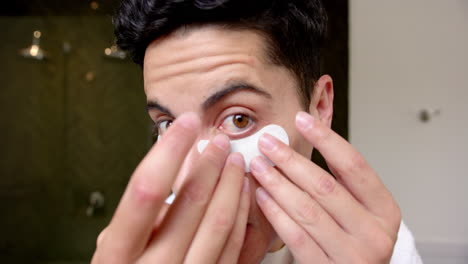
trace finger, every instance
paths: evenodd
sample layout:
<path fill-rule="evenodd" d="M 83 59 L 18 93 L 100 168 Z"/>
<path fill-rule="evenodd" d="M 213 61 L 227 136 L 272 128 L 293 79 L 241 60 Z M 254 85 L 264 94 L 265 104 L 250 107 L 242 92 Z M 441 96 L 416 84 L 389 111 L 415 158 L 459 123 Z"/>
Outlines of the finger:
<path fill-rule="evenodd" d="M 226 135 L 220 134 L 214 137 L 202 154 L 196 166 L 187 177 L 174 202 L 167 213 L 165 218 L 156 235 L 141 259 L 142 263 L 153 263 L 157 260 L 160 263 L 181 263 L 183 260 L 202 218 L 211 199 L 213 191 L 223 168 L 227 156 L 229 151 L 229 140 Z"/>
<path fill-rule="evenodd" d="M 340 226 L 335 221 L 319 204 L 306 193 L 289 181 L 274 168 L 269 165 L 263 157 L 257 157 L 251 163 L 251 167 L 252 173 L 262 186 L 271 196 L 277 205 L 279 205 L 286 214 L 309 234 L 326 254 L 335 260 L 342 260 L 350 253 L 346 246 L 350 243 L 350 236 L 342 230 Z"/>
<path fill-rule="evenodd" d="M 95 255 L 100 257 L 93 258 L 93 263 L 131 263 L 143 250 L 151 234 L 156 217 L 168 194 L 182 164 L 197 135 L 200 125 L 200 119 L 193 113 L 188 113 L 180 116 L 174 123 L 160 142 L 153 147 L 135 170 L 108 228 L 97 250 Z"/>
<path fill-rule="evenodd" d="M 100 247 L 99 246 L 102 242 L 103 239 L 105 235 L 106 228 L 104 228 L 100 233 L 97 238 L 96 245 L 96 247 Z"/>
<path fill-rule="evenodd" d="M 323 156 L 329 165 L 334 168 L 338 175 L 336 175 L 357 199 L 373 213 L 378 216 L 385 218 L 390 217 L 390 219 L 395 218 L 395 211 L 399 211 L 395 202 L 391 194 L 385 187 L 375 172 L 370 167 L 360 153 L 344 139 L 312 116 L 304 112 L 299 112 L 296 117 L 296 126 L 301 133 Z"/>
<path fill-rule="evenodd" d="M 301 263 L 309 263 L 313 260 L 314 263 L 328 263 L 330 262 L 327 255 L 307 232 L 303 228 L 287 215 L 285 211 L 274 201 L 266 191 L 259 187 L 256 192 L 256 199 L 259 206 L 265 216 L 272 225 L 278 235 L 288 247 L 293 255 L 296 262 Z"/>
<path fill-rule="evenodd" d="M 158 233 L 158 229 L 162 223 L 170 207 L 170 204 L 164 203 L 159 212 L 153 225 L 153 227 L 148 243 L 153 240 L 157 233 Z"/>
<path fill-rule="evenodd" d="M 215 263 L 219 257 L 230 233 L 234 225 L 239 204 L 245 170 L 243 156 L 239 153 L 232 153 L 228 158 L 219 182 L 214 193 L 211 201 L 191 245 L 184 262 L 187 263 Z"/>
<path fill-rule="evenodd" d="M 359 237 L 366 237 L 370 235 L 369 232 L 378 228 L 380 229 L 380 225 L 376 218 L 365 208 L 339 183 L 327 172 L 321 168 L 269 134 L 263 134 L 259 141 L 259 148 L 292 182 L 307 193 L 325 209 L 328 213 L 347 233 L 355 235 Z M 260 162 L 265 166 L 263 159 L 254 159 L 255 162 Z M 264 184 L 270 184 L 270 181 L 266 180 Z M 357 228 L 360 226 L 365 226 L 368 228 Z M 260 178 L 265 174 L 259 173 Z M 274 194 L 277 192 L 267 189 Z"/>
<path fill-rule="evenodd" d="M 162 223 L 170 207 L 170 204 L 164 203 L 166 204 L 163 204 L 160 210 L 159 214 L 158 214 L 154 224 L 154 229 L 157 229 Z"/>
<path fill-rule="evenodd" d="M 217 263 L 224 264 L 237 263 L 239 258 L 240 254 L 244 241 L 246 232 L 250 203 L 250 194 L 249 181 L 247 177 L 244 177 L 244 183 L 236 219 L 235 224 L 230 234 L 227 242 L 219 259 Z"/>

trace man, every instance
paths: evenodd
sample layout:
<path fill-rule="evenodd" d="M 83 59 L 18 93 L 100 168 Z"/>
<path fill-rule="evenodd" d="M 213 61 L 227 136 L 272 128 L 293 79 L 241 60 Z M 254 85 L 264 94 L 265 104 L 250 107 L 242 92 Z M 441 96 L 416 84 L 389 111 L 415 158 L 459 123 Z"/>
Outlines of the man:
<path fill-rule="evenodd" d="M 131 52 L 135 62 L 143 66 L 144 87 L 147 98 L 149 115 L 155 124 L 155 133 L 161 137 L 136 169 L 109 226 L 100 235 L 92 263 L 261 263 L 388 263 L 392 257 L 401 220 L 399 207 L 373 170 L 353 147 L 330 129 L 333 111 L 333 84 L 330 76 L 319 74 L 319 49 L 326 29 L 326 16 L 320 0 L 270 1 L 216 0 L 124 0 L 114 21 L 119 46 Z M 276 166 L 270 166 L 262 156 L 250 162 L 251 173 L 245 173 L 243 157 L 238 153 L 230 153 L 229 140 L 247 137 L 269 124 L 276 124 L 284 128 L 289 136 L 289 147 L 266 133 L 259 139 L 258 148 Z M 314 147 L 321 152 L 333 173 L 333 177 L 309 160 Z M 201 155 L 197 150 L 197 141 L 210 138 L 210 142 Z M 171 206 L 163 204 L 171 189 L 178 196 Z M 420 261 L 416 253 L 412 254 L 406 264 Z M 401 250 L 414 252 L 411 237 L 410 245 Z"/>

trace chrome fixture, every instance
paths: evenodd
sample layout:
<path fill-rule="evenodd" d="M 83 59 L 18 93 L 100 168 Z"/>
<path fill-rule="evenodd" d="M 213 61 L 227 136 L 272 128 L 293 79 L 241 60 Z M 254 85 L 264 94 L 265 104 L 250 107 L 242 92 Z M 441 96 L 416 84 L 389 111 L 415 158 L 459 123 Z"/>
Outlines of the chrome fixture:
<path fill-rule="evenodd" d="M 24 57 L 29 59 L 33 59 L 41 61 L 47 58 L 47 52 L 46 52 L 40 47 L 40 43 L 42 34 L 41 31 L 36 30 L 33 33 L 32 45 L 30 47 L 22 49 L 19 51 L 20 55 Z"/>
<path fill-rule="evenodd" d="M 425 123 L 430 122 L 433 118 L 438 116 L 441 114 L 441 110 L 439 109 L 422 109 L 419 113 L 419 118 L 421 122 Z"/>
<path fill-rule="evenodd" d="M 103 208 L 105 204 L 105 200 L 104 196 L 101 192 L 97 191 L 95 191 L 91 193 L 89 197 L 88 206 L 86 210 L 86 215 L 89 217 L 91 217 L 95 215 L 96 210 Z"/>

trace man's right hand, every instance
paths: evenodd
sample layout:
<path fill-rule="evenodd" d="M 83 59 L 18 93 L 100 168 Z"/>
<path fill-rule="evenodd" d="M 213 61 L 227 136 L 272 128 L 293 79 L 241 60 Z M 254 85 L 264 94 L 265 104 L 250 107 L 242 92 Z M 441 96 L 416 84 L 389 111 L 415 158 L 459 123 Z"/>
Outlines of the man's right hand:
<path fill-rule="evenodd" d="M 229 140 L 227 136 L 220 134 L 213 138 L 184 182 L 173 204 L 165 210 L 165 198 L 169 193 L 182 165 L 200 130 L 200 119 L 193 113 L 180 115 L 161 140 L 149 152 L 134 172 L 112 219 L 109 225 L 99 236 L 96 250 L 92 260 L 93 264 L 110 263 L 236 263 L 243 243 L 249 208 L 250 199 L 248 181 L 244 174 L 244 162 L 242 156 L 238 153 L 229 154 Z"/>

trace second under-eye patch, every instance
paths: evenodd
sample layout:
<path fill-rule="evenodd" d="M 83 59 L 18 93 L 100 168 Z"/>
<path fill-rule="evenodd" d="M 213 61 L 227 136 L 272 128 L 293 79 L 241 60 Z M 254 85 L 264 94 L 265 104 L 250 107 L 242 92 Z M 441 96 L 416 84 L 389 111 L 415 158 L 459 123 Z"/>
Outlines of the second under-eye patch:
<path fill-rule="evenodd" d="M 230 152 L 238 152 L 242 154 L 244 158 L 245 164 L 245 171 L 250 173 L 250 161 L 258 156 L 263 156 L 271 165 L 275 165 L 263 155 L 258 148 L 258 140 L 263 134 L 267 133 L 275 137 L 284 143 L 289 145 L 289 139 L 287 134 L 285 130 L 280 125 L 271 124 L 264 127 L 255 133 L 247 137 L 235 140 L 231 140 L 230 143 L 231 148 Z M 197 145 L 198 152 L 201 154 L 208 144 L 210 140 L 200 140 Z M 174 192 L 166 199 L 166 203 L 170 204 L 174 201 L 175 197 Z"/>
<path fill-rule="evenodd" d="M 245 162 L 245 171 L 250 173 L 250 161 L 254 158 L 258 156 L 262 156 L 266 158 L 260 151 L 258 148 L 258 140 L 263 134 L 267 133 L 277 138 L 281 141 L 288 145 L 289 145 L 289 140 L 288 136 L 286 132 L 280 125 L 271 124 L 264 127 L 255 133 L 247 137 L 235 140 L 230 141 L 231 148 L 231 152 L 238 152 L 242 154 L 244 158 Z M 208 140 L 199 140 L 197 147 L 200 154 L 205 149 L 209 142 Z M 267 159 L 272 165 L 274 164 Z"/>

